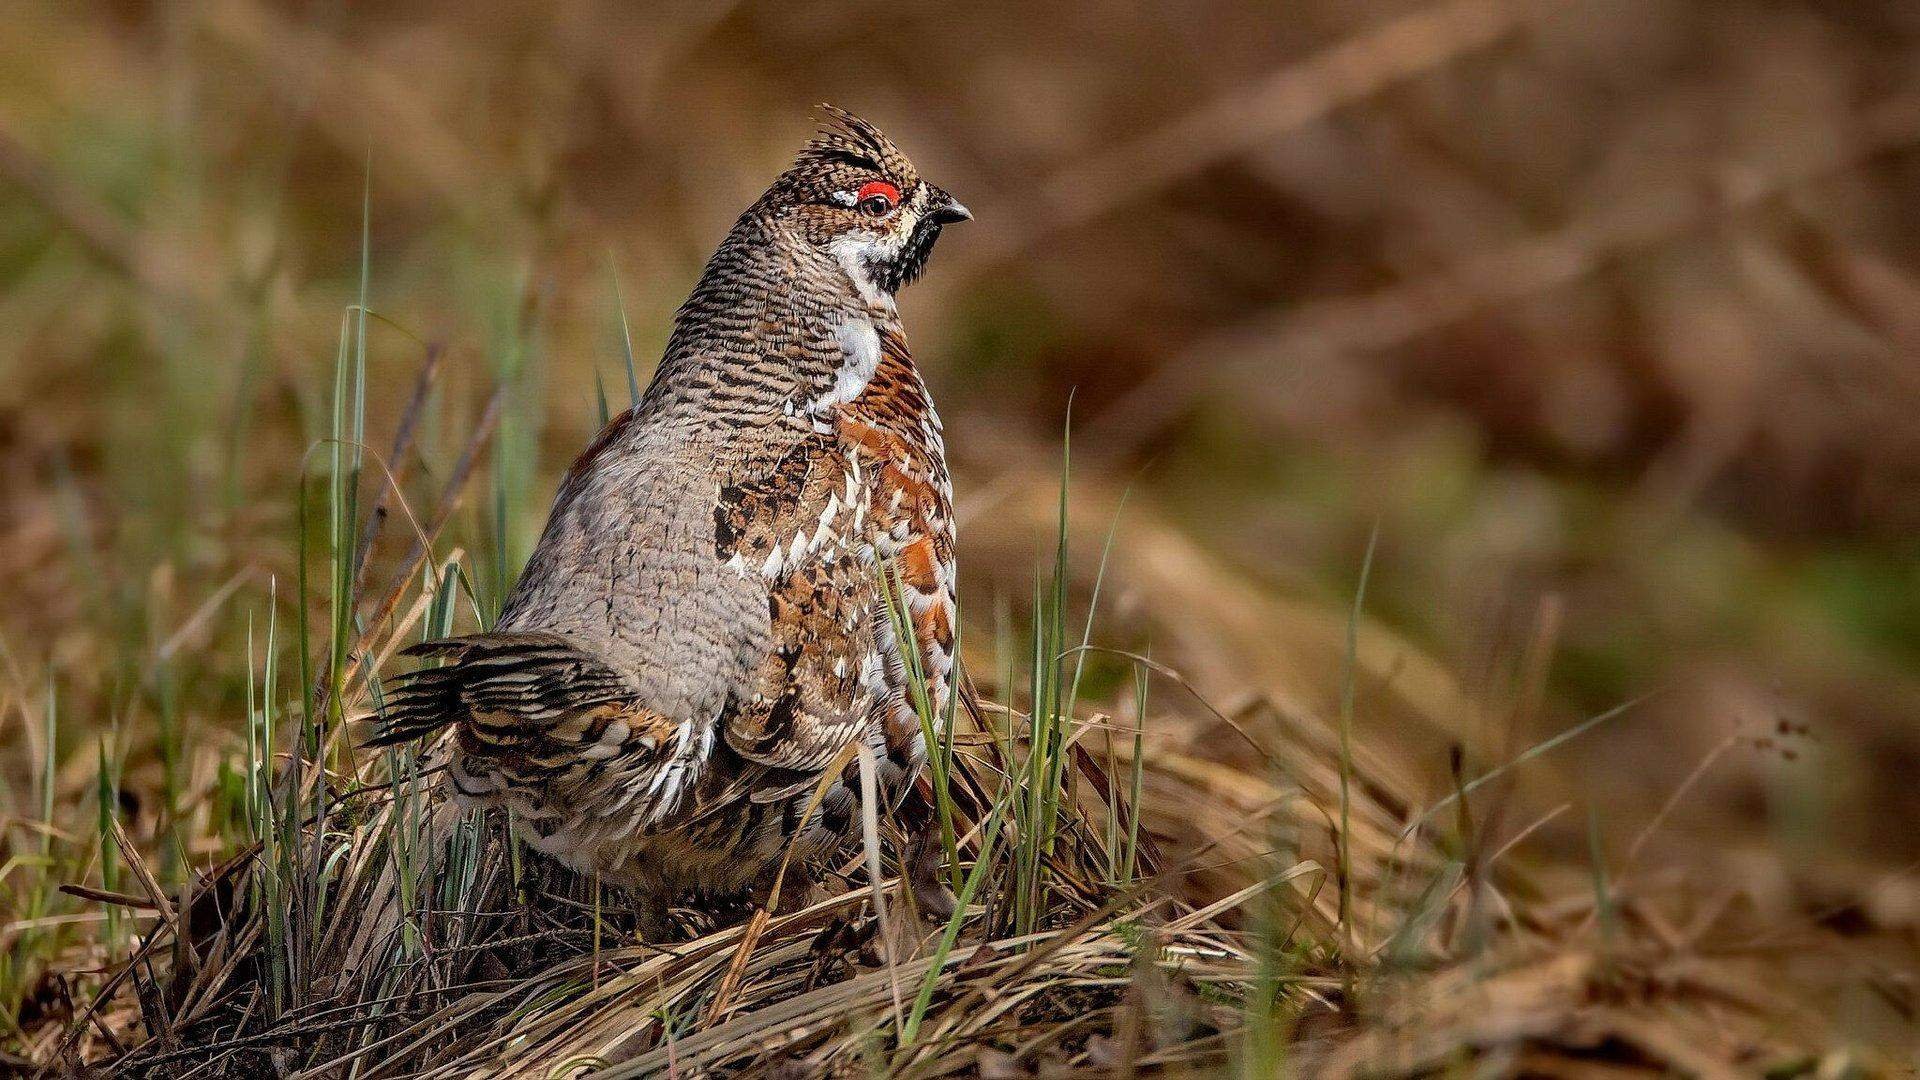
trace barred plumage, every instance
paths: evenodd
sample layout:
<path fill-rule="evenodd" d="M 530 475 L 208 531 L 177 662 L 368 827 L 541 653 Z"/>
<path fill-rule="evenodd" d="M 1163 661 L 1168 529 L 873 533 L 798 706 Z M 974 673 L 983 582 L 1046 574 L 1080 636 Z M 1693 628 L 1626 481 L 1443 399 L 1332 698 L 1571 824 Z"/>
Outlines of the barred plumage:
<path fill-rule="evenodd" d="M 579 869 L 599 873 L 658 898 L 755 895 L 791 844 L 801 864 L 849 837 L 859 783 L 849 768 L 808 820 L 800 819 L 823 771 L 857 738 L 879 754 L 892 812 L 922 765 L 925 749 L 878 576 L 883 562 L 896 567 L 938 717 L 954 690 L 954 527 L 941 427 L 901 332 L 893 294 L 920 273 L 943 226 L 970 216 L 867 122 L 829 109 L 829 125 L 735 224 L 678 314 L 664 357 L 642 401 L 611 423 L 565 476 L 542 538 L 493 632 L 429 643 L 408 652 L 445 660 L 403 679 L 391 695 L 379 744 L 407 741 L 453 725 L 449 784 L 469 804 L 511 806 L 533 846 Z"/>

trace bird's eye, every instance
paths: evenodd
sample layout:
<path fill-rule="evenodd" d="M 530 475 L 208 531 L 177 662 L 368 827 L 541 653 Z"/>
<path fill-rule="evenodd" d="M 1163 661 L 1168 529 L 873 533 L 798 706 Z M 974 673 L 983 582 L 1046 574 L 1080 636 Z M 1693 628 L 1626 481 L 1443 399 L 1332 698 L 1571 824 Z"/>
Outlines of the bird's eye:
<path fill-rule="evenodd" d="M 855 197 L 855 206 L 863 215 L 875 218 L 883 216 L 891 212 L 899 201 L 899 191 L 893 184 L 882 181 L 870 181 L 859 189 Z"/>

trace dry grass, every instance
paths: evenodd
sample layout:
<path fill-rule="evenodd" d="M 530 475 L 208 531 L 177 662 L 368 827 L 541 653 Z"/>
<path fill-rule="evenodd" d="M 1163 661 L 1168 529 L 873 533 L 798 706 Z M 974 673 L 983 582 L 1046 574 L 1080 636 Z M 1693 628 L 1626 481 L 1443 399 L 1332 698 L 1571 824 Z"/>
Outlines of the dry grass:
<path fill-rule="evenodd" d="M 1830 962 L 1838 939 L 1752 922 L 1734 897 L 1625 884 L 1641 845 L 1612 867 L 1596 845 L 1589 879 L 1528 872 L 1509 856 L 1568 809 L 1512 805 L 1510 777 L 1628 710 L 1630 702 L 1472 777 L 1455 752 L 1452 795 L 1422 802 L 1413 763 L 1351 736 L 1355 718 L 1448 699 L 1420 688 L 1441 678 L 1363 624 L 1365 570 L 1348 619 L 1279 643 L 1248 633 L 1239 643 L 1311 657 L 1315 633 L 1343 687 L 1333 716 L 1287 704 L 1251 684 L 1226 711 L 1176 667 L 1096 645 L 1095 619 L 1070 631 L 1068 581 L 1157 578 L 1166 605 L 1211 598 L 1213 632 L 1236 637 L 1238 623 L 1300 626 L 1237 594 L 1179 534 L 1143 523 L 1109 532 L 1097 570 L 1075 572 L 1066 555 L 1081 546 L 1066 507 L 1100 505 L 1088 495 L 1033 506 L 1036 531 L 1053 511 L 1058 563 L 1037 589 L 1031 628 L 1000 631 L 1001 697 L 956 722 L 934 778 L 952 817 L 962 909 L 943 927 L 917 920 L 873 834 L 794 911 L 682 911 L 670 940 L 641 941 L 626 897 L 517 849 L 498 817 L 460 814 L 437 795 L 438 750 L 361 753 L 354 745 L 398 644 L 451 629 L 467 564 L 461 552 L 430 555 L 490 423 L 482 420 L 431 515 L 404 508 L 420 528 L 388 593 L 354 593 L 390 500 L 377 497 L 362 529 L 341 517 L 359 502 L 353 454 L 336 457 L 325 505 L 340 662 L 321 664 L 292 687 L 276 615 L 250 625 L 249 736 L 235 852 L 163 884 L 102 788 L 98 880 L 62 888 L 106 933 L 48 935 L 60 920 L 31 916 L 8 926 L 15 957 L 31 935 L 46 939 L 18 1016 L 17 1065 L 131 1076 L 631 1076 L 739 1071 L 767 1075 L 1233 1071 L 1246 1075 L 1415 1075 L 1456 1070 L 1549 1074 L 1827 1075 L 1895 1065 L 1859 1047 L 1840 1051 L 1820 1011 L 1820 987 L 1782 985 L 1797 961 Z M 1135 676 L 1104 713 L 1076 708 L 1088 657 L 1123 661 Z M 360 428 L 353 328 L 342 334 L 335 430 Z M 373 613 L 356 638 L 341 613 Z M 392 460 L 415 452 L 403 422 Z"/>

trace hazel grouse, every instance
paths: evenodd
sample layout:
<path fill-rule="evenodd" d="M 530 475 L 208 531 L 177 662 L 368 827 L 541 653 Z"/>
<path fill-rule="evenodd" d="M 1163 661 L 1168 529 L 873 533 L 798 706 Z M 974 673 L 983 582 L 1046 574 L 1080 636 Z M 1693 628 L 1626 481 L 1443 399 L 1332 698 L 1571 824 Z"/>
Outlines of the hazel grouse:
<path fill-rule="evenodd" d="M 842 749 L 860 739 L 879 761 L 883 817 L 898 808 L 925 760 L 922 724 L 908 693 L 907 662 L 917 660 L 937 723 L 955 689 L 954 519 L 940 423 L 903 337 L 894 294 L 919 276 L 944 226 L 970 219 L 964 206 L 924 179 L 886 136 L 856 116 L 829 109 L 827 126 L 732 227 L 677 315 L 663 359 L 638 405 L 612 421 L 565 475 L 538 545 L 492 632 L 428 642 L 407 651 L 444 661 L 404 677 L 389 699 L 375 744 L 400 744 L 452 726 L 449 784 L 467 806 L 510 807 L 525 841 L 566 865 L 632 887 L 658 908 L 693 897 L 762 897 L 789 846 L 798 865 L 831 852 L 858 830 L 859 775 Z M 898 579 L 918 658 L 903 656 L 883 591 L 883 567 Z M 910 859 L 927 897 L 937 859 L 921 823 Z M 839 762 L 842 770 L 816 805 L 822 773 Z"/>

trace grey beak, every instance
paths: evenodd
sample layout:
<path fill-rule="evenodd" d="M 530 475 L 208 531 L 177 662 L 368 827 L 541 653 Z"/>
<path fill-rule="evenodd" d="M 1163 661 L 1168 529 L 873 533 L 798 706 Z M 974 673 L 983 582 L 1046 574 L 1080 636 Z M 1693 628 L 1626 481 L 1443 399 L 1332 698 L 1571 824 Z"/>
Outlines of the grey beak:
<path fill-rule="evenodd" d="M 946 192 L 936 189 L 928 219 L 939 225 L 946 225 L 972 220 L 973 216 L 969 210 Z"/>

